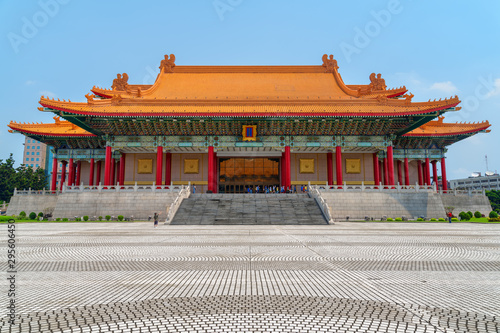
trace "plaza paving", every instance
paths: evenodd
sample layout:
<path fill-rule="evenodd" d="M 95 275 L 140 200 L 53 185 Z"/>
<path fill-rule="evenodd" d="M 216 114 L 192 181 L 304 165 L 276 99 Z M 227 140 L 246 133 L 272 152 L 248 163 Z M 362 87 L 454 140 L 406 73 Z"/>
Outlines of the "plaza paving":
<path fill-rule="evenodd" d="M 16 229 L 18 255 L 17 294 L 17 326 L 9 327 L 6 322 L 7 280 L 1 278 L 0 332 L 450 332 L 498 332 L 500 328 L 500 225 L 431 223 L 338 223 L 334 225 L 302 226 L 185 226 L 161 225 L 156 229 L 149 223 L 76 223 L 18 224 Z M 7 225 L 1 225 L 2 270 L 6 271 Z"/>

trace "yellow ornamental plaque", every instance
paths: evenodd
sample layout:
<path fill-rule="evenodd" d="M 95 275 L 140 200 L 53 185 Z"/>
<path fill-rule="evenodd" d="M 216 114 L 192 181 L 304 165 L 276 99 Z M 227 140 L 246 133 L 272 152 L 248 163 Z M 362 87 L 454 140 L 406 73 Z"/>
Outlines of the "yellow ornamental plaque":
<path fill-rule="evenodd" d="M 184 174 L 198 174 L 199 172 L 199 159 L 184 159 Z"/>
<path fill-rule="evenodd" d="M 360 159 L 346 159 L 345 162 L 346 174 L 360 174 L 361 172 L 361 163 Z"/>
<path fill-rule="evenodd" d="M 151 159 L 138 159 L 138 164 L 137 173 L 140 174 L 152 174 L 153 170 L 153 160 Z"/>
<path fill-rule="evenodd" d="M 257 134 L 256 125 L 243 125 L 242 136 L 242 140 L 245 141 L 256 141 Z"/>
<path fill-rule="evenodd" d="M 315 168 L 314 163 L 314 159 L 300 159 L 299 170 L 299 171 L 301 174 L 306 173 L 313 173 L 315 172 L 314 169 Z"/>

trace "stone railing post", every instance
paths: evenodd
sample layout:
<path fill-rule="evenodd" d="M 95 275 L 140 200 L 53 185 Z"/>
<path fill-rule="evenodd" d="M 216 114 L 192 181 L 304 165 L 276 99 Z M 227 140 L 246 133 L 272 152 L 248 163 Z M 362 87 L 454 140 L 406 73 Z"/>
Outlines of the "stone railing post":
<path fill-rule="evenodd" d="M 361 189 L 363 193 L 365 190 L 364 180 L 363 182 L 362 180 Z"/>
<path fill-rule="evenodd" d="M 134 187 L 134 192 L 137 192 L 138 189 L 137 182 L 136 180 Z"/>

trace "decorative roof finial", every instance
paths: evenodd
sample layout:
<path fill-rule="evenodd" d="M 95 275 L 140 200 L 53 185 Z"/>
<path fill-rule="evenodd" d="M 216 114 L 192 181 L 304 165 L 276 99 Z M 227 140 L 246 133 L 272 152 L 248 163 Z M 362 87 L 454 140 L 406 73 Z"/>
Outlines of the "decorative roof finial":
<path fill-rule="evenodd" d="M 159 68 L 162 73 L 173 73 L 173 69 L 176 65 L 175 64 L 175 56 L 174 54 L 170 54 L 170 57 L 167 55 L 164 56 L 164 60 L 162 60 Z"/>
<path fill-rule="evenodd" d="M 125 91 L 128 85 L 128 77 L 127 73 L 122 73 L 124 74 L 117 74 L 117 78 L 113 80 L 112 89 L 115 90 L 121 91 Z"/>
<path fill-rule="evenodd" d="M 376 75 L 377 74 L 373 73 L 369 76 L 371 84 L 370 85 L 372 88 L 372 90 L 386 90 L 387 87 L 385 83 L 385 80 L 382 78 L 380 73 Z"/>
<path fill-rule="evenodd" d="M 334 73 L 334 71 L 338 69 L 337 61 L 333 58 L 333 55 L 328 56 L 327 54 L 324 54 L 322 58 L 323 62 L 323 65 L 321 66 L 325 67 L 325 72 L 330 73 Z"/>

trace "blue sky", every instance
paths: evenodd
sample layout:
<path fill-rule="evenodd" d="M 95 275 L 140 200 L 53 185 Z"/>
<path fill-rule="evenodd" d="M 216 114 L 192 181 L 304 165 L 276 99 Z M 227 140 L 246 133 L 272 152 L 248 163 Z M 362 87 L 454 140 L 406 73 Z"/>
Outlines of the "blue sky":
<path fill-rule="evenodd" d="M 0 159 L 6 159 L 12 151 L 18 165 L 22 159 L 23 135 L 7 133 L 9 120 L 25 122 L 52 122 L 53 115 L 37 111 L 40 95 L 82 101 L 92 86 L 110 87 L 117 73 L 129 73 L 129 83 L 152 83 L 163 55 L 175 53 L 177 65 L 320 65 L 323 53 L 334 54 L 346 84 L 368 84 L 370 72 L 381 73 L 389 88 L 404 85 L 415 95 L 413 101 L 444 98 L 457 94 L 463 102 L 461 111 L 454 114 L 448 113 L 445 121 L 474 121 L 489 120 L 493 125 L 489 134 L 480 134 L 449 147 L 447 163 L 448 179 L 465 177 L 474 171 L 485 171 L 485 155 L 488 155 L 489 170 L 500 170 L 500 133 L 496 130 L 500 123 L 500 1 L 412 1 L 408 0 L 360 1 L 266 1 L 262 0 L 134 1 L 97 1 L 55 0 L 25 1 L 3 0 L 0 4 L 0 86 L 2 124 L 0 128 Z"/>

